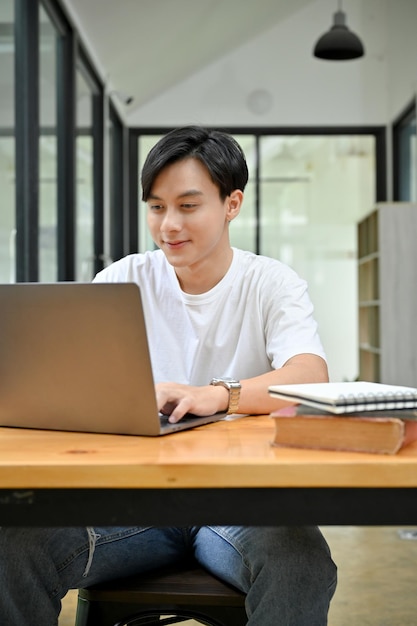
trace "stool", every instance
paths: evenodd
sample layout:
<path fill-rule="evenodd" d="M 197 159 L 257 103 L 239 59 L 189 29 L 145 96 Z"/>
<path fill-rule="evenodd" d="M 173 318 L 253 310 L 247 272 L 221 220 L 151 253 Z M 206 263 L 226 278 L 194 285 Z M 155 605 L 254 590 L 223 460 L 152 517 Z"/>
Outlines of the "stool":
<path fill-rule="evenodd" d="M 207 626 L 244 626 L 247 622 L 245 607 L 245 594 L 215 577 L 195 563 L 189 563 L 159 569 L 148 573 L 108 582 L 79 590 L 76 620 L 76 626 L 160 626 L 182 622 L 188 619 L 193 619 Z"/>

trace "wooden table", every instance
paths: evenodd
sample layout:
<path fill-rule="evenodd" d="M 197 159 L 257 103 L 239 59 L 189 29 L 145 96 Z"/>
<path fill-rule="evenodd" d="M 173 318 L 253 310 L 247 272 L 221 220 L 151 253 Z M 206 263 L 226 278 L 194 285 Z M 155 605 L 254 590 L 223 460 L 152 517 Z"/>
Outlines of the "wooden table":
<path fill-rule="evenodd" d="M 273 447 L 274 422 L 267 416 L 234 419 L 159 438 L 107 435 L 0 428 L 0 525 L 164 525 L 241 524 L 250 525 L 307 524 L 391 525 L 417 524 L 417 443 L 394 456 L 289 449 Z"/>

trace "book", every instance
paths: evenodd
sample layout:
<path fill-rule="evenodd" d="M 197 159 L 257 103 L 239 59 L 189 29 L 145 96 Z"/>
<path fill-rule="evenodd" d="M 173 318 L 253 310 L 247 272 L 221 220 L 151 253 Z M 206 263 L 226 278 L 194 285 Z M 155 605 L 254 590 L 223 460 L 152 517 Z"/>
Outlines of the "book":
<path fill-rule="evenodd" d="M 417 411 L 393 411 L 390 415 L 388 411 L 366 412 L 358 412 L 342 415 L 336 415 L 330 412 L 319 412 L 309 407 L 299 405 L 285 407 L 273 412 L 271 416 L 275 422 L 275 435 L 273 444 L 277 446 L 327 450 L 387 454 L 395 454 L 404 447 L 417 440 Z"/>
<path fill-rule="evenodd" d="M 271 396 L 289 401 L 293 403 L 301 403 L 337 414 L 341 414 L 362 411 L 387 410 L 396 410 L 417 408 L 417 388 L 412 387 L 386 384 L 363 381 L 340 382 L 275 385 L 269 387 L 268 391 Z"/>

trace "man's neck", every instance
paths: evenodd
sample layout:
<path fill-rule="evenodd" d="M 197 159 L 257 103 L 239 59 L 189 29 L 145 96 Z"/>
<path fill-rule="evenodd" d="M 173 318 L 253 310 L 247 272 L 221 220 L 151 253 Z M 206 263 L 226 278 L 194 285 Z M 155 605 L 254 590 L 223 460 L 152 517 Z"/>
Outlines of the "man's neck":
<path fill-rule="evenodd" d="M 178 268 L 174 268 L 182 290 L 186 293 L 193 295 L 203 294 L 207 292 L 217 285 L 223 278 L 229 269 L 233 258 L 233 250 L 229 248 L 228 253 L 224 254 L 214 262 L 211 258 L 206 264 L 204 261 L 194 266 L 190 266 Z"/>

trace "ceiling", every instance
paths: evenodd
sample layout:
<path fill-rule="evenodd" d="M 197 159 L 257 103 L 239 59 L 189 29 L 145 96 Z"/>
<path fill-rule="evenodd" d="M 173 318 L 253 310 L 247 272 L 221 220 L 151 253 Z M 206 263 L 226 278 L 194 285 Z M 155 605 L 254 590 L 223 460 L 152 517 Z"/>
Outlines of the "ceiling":
<path fill-rule="evenodd" d="M 301 10 L 315 0 L 117 0 L 62 0 L 95 63 L 100 68 L 109 90 L 115 92 L 121 101 L 132 97 L 131 109 L 142 105 L 244 43 Z"/>
<path fill-rule="evenodd" d="M 169 89 L 245 43 L 283 22 L 291 23 L 291 18 L 312 4 L 317 4 L 316 0 L 117 0 L 61 0 L 80 35 L 84 44 L 102 75 L 108 90 L 119 105 L 128 123 L 136 108 L 161 95 Z M 281 142 L 276 139 L 272 150 L 276 157 L 291 158 L 302 165 L 320 146 L 294 138 L 291 146 L 288 140 Z M 323 24 L 323 31 L 330 26 L 332 13 L 337 7 L 336 0 L 329 0 L 328 7 L 322 4 L 326 12 Z M 363 152 L 367 154 L 372 147 L 358 136 L 355 140 L 364 145 Z M 300 149 L 308 153 L 301 156 Z M 127 104 L 126 99 L 133 100 Z"/>

